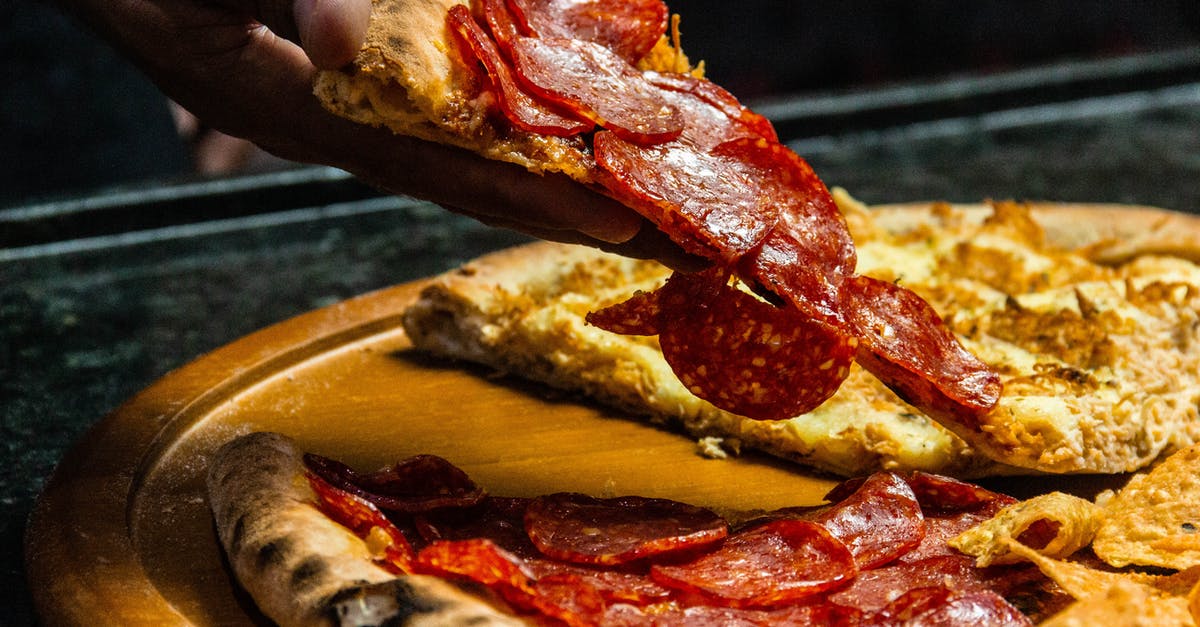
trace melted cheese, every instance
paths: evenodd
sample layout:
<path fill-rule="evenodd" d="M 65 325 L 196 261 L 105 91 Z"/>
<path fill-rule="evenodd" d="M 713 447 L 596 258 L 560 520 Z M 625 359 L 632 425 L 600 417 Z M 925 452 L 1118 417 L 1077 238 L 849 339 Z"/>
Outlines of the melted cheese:
<path fill-rule="evenodd" d="M 582 248 L 543 244 L 501 260 L 485 258 L 463 273 L 434 284 L 407 314 L 406 327 L 418 347 L 487 364 L 563 388 L 580 391 L 630 412 L 681 427 L 698 438 L 719 438 L 838 474 L 855 475 L 879 469 L 917 469 L 966 476 L 1021 472 L 1123 472 L 1142 467 L 1161 455 L 1200 439 L 1200 267 L 1182 259 L 1146 257 L 1118 267 L 1099 266 L 1078 255 L 1044 246 L 1040 229 L 1019 205 L 999 204 L 991 217 L 980 222 L 943 205 L 892 223 L 838 195 L 859 246 L 858 272 L 900 282 L 930 300 L 968 348 L 1000 371 L 1006 387 L 999 404 L 976 432 L 954 424 L 941 425 L 910 407 L 857 364 L 837 394 L 817 410 L 789 420 L 764 423 L 729 414 L 691 395 L 668 368 L 653 338 L 635 338 L 603 332 L 583 322 L 587 311 L 657 285 L 668 272 L 654 263 L 623 259 Z"/>

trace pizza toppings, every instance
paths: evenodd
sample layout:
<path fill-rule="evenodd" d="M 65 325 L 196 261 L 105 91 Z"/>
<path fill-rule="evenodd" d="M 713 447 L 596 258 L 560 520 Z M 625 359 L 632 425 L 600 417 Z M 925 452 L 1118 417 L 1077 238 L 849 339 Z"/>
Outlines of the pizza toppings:
<path fill-rule="evenodd" d="M 916 294 L 896 284 L 864 276 L 856 276 L 846 282 L 843 296 L 850 304 L 845 309 L 851 326 L 862 341 L 857 361 L 907 401 L 948 425 L 971 425 L 980 416 L 990 411 L 998 401 L 1001 390 L 1000 376 L 961 346 L 934 310 Z"/>
<path fill-rule="evenodd" d="M 377 563 L 393 572 L 422 574 L 473 582 L 489 590 L 520 615 L 566 625 L 649 625 L 827 623 L 833 618 L 868 625 L 931 620 L 945 625 L 1028 624 L 1028 620 L 1002 597 L 1006 587 L 995 584 L 1001 572 L 1009 579 L 1026 580 L 1029 566 L 977 568 L 970 557 L 944 548 L 942 554 L 906 560 L 929 541 L 927 526 L 939 511 L 961 513 L 986 509 L 1008 498 L 986 499 L 987 490 L 975 494 L 961 489 L 931 490 L 943 480 L 933 475 L 882 473 L 846 482 L 829 493 L 838 500 L 817 508 L 784 508 L 734 527 L 708 509 L 666 499 L 639 497 L 598 498 L 576 493 L 555 493 L 533 498 L 484 496 L 463 472 L 439 457 L 419 456 L 374 473 L 357 473 L 328 458 L 307 454 L 308 480 L 316 496 L 315 506 L 367 542 Z M 433 491 L 480 493 L 477 499 L 450 498 L 434 508 L 392 508 L 398 495 Z M 432 488 L 413 490 L 423 475 Z M 947 487 L 962 483 L 946 478 Z"/>
<path fill-rule="evenodd" d="M 651 569 L 651 577 L 666 586 L 717 600 L 719 604 L 735 607 L 774 607 L 791 603 L 833 588 L 853 578 L 858 573 L 849 550 L 821 525 L 808 521 L 784 519 L 765 523 L 734 534 L 717 550 L 688 563 L 677 565 L 657 565 Z"/>
<path fill-rule="evenodd" d="M 621 2 L 607 2 L 600 0 L 507 0 L 508 5 L 519 18 L 523 33 L 530 36 L 549 38 L 553 37 L 574 38 L 599 44 L 611 50 L 630 63 L 640 60 L 652 49 L 666 30 L 669 10 L 661 0 L 628 0 Z"/>
<path fill-rule="evenodd" d="M 516 81 L 493 42 L 474 20 L 464 5 L 454 5 L 447 16 L 452 31 L 466 47 L 472 51 L 479 62 L 486 69 L 486 78 L 493 88 L 492 92 L 505 116 L 513 126 L 524 131 L 556 136 L 571 136 L 590 130 L 593 124 L 585 120 L 559 112 L 544 103 L 537 101 L 523 88 Z"/>
<path fill-rule="evenodd" d="M 305 462 L 312 471 L 334 486 L 363 498 L 386 510 L 410 513 L 419 513 L 447 507 L 461 507 L 474 505 L 484 497 L 484 492 L 463 471 L 442 458 L 432 455 L 414 456 L 385 469 L 370 473 L 360 473 L 340 462 L 311 453 L 305 455 Z"/>
<path fill-rule="evenodd" d="M 910 486 L 895 473 L 878 473 L 868 477 L 853 493 L 838 502 L 836 506 L 817 515 L 813 519 L 829 530 L 849 547 L 859 568 L 868 569 L 887 564 L 920 544 L 925 534 L 924 518 L 920 506 Z"/>
<path fill-rule="evenodd" d="M 662 316 L 660 342 L 665 358 L 691 393 L 750 418 L 769 418 L 781 409 L 792 416 L 814 409 L 835 392 L 848 373 L 855 348 L 853 338 L 847 338 L 818 323 L 795 316 L 731 285 L 711 271 L 691 275 L 675 274 L 662 289 Z"/>
<path fill-rule="evenodd" d="M 704 275 L 680 281 L 704 299 L 670 317 L 671 325 L 649 325 L 651 298 L 643 298 L 621 311 L 589 318 L 593 324 L 617 332 L 658 333 L 673 369 L 697 395 L 725 409 L 756 419 L 784 419 L 816 407 L 834 393 L 847 373 L 847 349 L 853 347 L 860 362 L 915 405 L 939 420 L 971 422 L 992 409 L 999 397 L 999 375 L 966 351 L 924 300 L 902 288 L 855 275 L 856 253 L 844 220 L 826 188 L 806 162 L 780 142 L 769 122 L 713 83 L 690 75 L 641 70 L 634 64 L 654 46 L 666 28 L 666 8 L 660 1 L 476 0 L 480 24 L 464 5 L 451 7 L 448 26 L 486 71 L 486 85 L 513 127 L 535 133 L 583 137 L 592 129 L 593 183 L 645 217 L 688 252 L 710 260 L 719 278 Z M 724 352 L 700 350 L 693 332 L 707 325 Z M 749 330 L 789 347 L 776 354 L 760 342 L 733 339 Z M 730 277 L 748 290 L 730 288 Z M 647 324 L 620 324 L 631 317 Z M 747 290 L 763 298 L 751 303 Z"/>
<path fill-rule="evenodd" d="M 609 499 L 598 499 L 577 493 L 560 493 L 537 497 L 525 511 L 525 527 L 531 540 L 544 555 L 572 563 L 611 565 L 623 564 L 636 560 L 665 556 L 703 548 L 726 537 L 728 527 L 721 518 L 709 510 L 674 501 L 629 496 Z"/>

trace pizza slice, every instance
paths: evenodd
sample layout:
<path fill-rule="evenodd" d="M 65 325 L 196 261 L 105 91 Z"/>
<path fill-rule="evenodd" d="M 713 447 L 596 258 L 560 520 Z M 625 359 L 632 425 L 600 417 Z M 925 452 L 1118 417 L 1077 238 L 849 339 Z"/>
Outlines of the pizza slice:
<path fill-rule="evenodd" d="M 947 541 L 1015 502 L 1009 497 L 947 477 L 923 473 L 878 473 L 846 482 L 831 490 L 827 505 L 754 512 L 720 512 L 668 499 L 621 496 L 603 498 L 574 493 L 492 496 L 445 459 L 422 454 L 377 471 L 361 472 L 328 458 L 303 451 L 286 435 L 259 432 L 241 436 L 224 445 L 211 459 L 207 483 L 217 534 L 237 580 L 264 614 L 281 625 L 655 625 L 892 624 L 905 621 L 949 625 L 1029 625 L 1053 611 L 1064 600 L 1031 565 L 975 567 L 974 558 L 951 548 Z"/>
<path fill-rule="evenodd" d="M 927 414 L 906 401 L 873 373 L 855 364 L 834 396 L 816 409 L 788 420 L 758 422 L 722 409 L 691 394 L 666 363 L 658 338 L 610 334 L 587 323 L 595 304 L 619 302 L 662 285 L 671 273 L 654 262 L 625 259 L 580 247 L 538 244 L 492 254 L 435 279 L 405 314 L 406 329 L 416 348 L 450 358 L 472 361 L 592 398 L 628 413 L 679 428 L 700 439 L 707 452 L 720 455 L 748 447 L 847 477 L 885 469 L 918 469 L 966 477 L 1020 473 L 1121 473 L 1144 467 L 1163 454 L 1200 440 L 1200 267 L 1195 262 L 1200 223 L 1185 215 L 1146 209 L 1108 207 L 1032 208 L 1012 202 L 962 208 L 943 204 L 870 210 L 840 192 L 837 196 L 856 240 L 859 272 L 885 282 L 903 284 L 933 305 L 963 344 L 1001 374 L 1005 388 L 995 410 L 973 420 Z M 1106 225 L 1090 238 L 1080 224 Z M 1190 251 L 1177 245 L 1191 237 Z"/>
<path fill-rule="evenodd" d="M 668 364 L 690 393 L 735 414 L 761 420 L 785 419 L 818 408 L 838 390 L 856 362 L 928 415 L 964 423 L 977 420 L 995 407 L 1001 389 L 999 374 L 965 349 L 929 304 L 905 286 L 857 273 L 857 256 L 845 219 L 812 168 L 778 139 L 771 124 L 692 68 L 679 50 L 677 20 L 668 38 L 668 10 L 661 0 L 471 0 L 376 0 L 366 44 L 351 68 L 319 75 L 315 92 L 330 110 L 353 120 L 460 147 L 540 173 L 560 173 L 630 206 L 686 251 L 709 262 L 707 271 L 676 274 L 660 288 L 594 313 L 591 324 L 622 335 L 656 335 Z"/>

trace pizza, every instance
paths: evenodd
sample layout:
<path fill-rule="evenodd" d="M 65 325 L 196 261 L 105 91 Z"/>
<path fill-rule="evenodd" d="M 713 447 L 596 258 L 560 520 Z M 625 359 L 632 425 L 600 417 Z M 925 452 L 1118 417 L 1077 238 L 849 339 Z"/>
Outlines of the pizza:
<path fill-rule="evenodd" d="M 925 412 L 891 389 L 877 374 L 855 362 L 837 392 L 819 407 L 786 420 L 756 421 L 697 398 L 669 367 L 658 338 L 616 335 L 590 324 L 596 305 L 621 301 L 669 283 L 670 271 L 653 262 L 626 259 L 582 247 L 540 243 L 492 254 L 434 279 L 405 313 L 405 328 L 417 349 L 447 358 L 479 363 L 557 388 L 692 435 L 707 454 L 722 456 L 751 448 L 840 476 L 856 476 L 880 470 L 921 470 L 966 477 L 1025 473 L 1119 473 L 1133 471 L 1200 439 L 1200 265 L 1200 222 L 1193 217 L 1142 208 L 1089 206 L 1039 207 L 1009 202 L 965 207 L 939 203 L 869 209 L 839 190 L 836 195 L 857 245 L 859 273 L 903 285 L 927 299 L 967 348 L 1000 374 L 1004 388 L 994 411 L 974 418 Z"/>
<path fill-rule="evenodd" d="M 444 458 L 421 454 L 380 470 L 358 471 L 331 459 L 302 451 L 285 435 L 261 432 L 234 438 L 212 457 L 208 473 L 208 495 L 219 539 L 235 577 L 263 613 L 281 625 L 668 625 L 883 624 L 1030 625 L 1068 602 L 1035 567 L 1027 563 L 978 567 L 974 558 L 951 547 L 947 541 L 1016 503 L 1014 499 L 962 481 L 922 472 L 877 473 L 842 483 L 830 491 L 828 505 L 753 512 L 719 512 L 674 500 L 623 495 L 603 498 L 570 492 L 528 496 L 493 496 Z"/>
<path fill-rule="evenodd" d="M 680 51 L 678 23 L 660 0 L 585 1 L 547 0 L 376 0 L 366 42 L 352 66 L 318 76 L 315 92 L 330 111 L 356 121 L 471 150 L 488 158 L 511 162 L 538 173 L 563 175 L 626 204 L 683 249 L 708 264 L 703 271 L 676 273 L 661 286 L 594 312 L 588 323 L 624 336 L 655 336 L 669 366 L 691 394 L 735 414 L 761 420 L 782 420 L 816 409 L 834 395 L 857 363 L 926 414 L 955 421 L 965 429 L 984 429 L 978 421 L 995 407 L 1001 388 L 1000 375 L 964 347 L 930 304 L 904 285 L 858 272 L 857 253 L 843 214 L 808 163 L 781 143 L 769 121 L 702 76 Z"/>

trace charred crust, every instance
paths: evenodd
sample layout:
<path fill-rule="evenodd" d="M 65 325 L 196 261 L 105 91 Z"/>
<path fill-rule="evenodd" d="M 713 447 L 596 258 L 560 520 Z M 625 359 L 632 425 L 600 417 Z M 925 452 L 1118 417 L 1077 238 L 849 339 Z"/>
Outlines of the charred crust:
<path fill-rule="evenodd" d="M 416 616 L 438 613 L 446 609 L 446 603 L 423 594 L 402 578 L 380 583 L 353 587 L 338 592 L 327 603 L 327 615 L 336 625 L 399 627 L 407 624 Z M 472 617 L 463 624 L 476 624 L 480 623 Z"/>
<path fill-rule="evenodd" d="M 258 549 L 255 563 L 258 570 L 264 570 L 270 567 L 281 566 L 284 562 L 286 554 L 291 547 L 292 543 L 288 538 L 280 538 L 275 540 L 268 542 Z"/>
<path fill-rule="evenodd" d="M 291 588 L 294 590 L 302 588 L 319 579 L 328 572 L 328 567 L 325 561 L 317 557 L 309 557 L 303 561 L 293 569 L 290 581 Z"/>
<path fill-rule="evenodd" d="M 230 547 L 230 552 L 235 554 L 239 553 L 245 538 L 246 523 L 247 513 L 242 513 L 237 519 L 232 527 L 229 541 Z"/>

